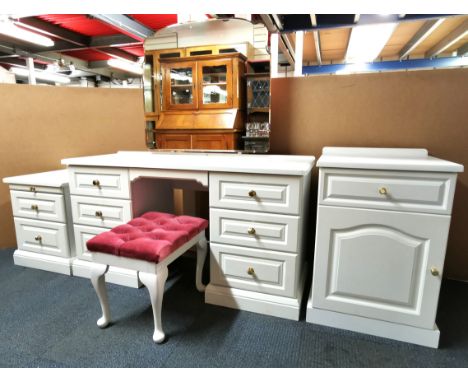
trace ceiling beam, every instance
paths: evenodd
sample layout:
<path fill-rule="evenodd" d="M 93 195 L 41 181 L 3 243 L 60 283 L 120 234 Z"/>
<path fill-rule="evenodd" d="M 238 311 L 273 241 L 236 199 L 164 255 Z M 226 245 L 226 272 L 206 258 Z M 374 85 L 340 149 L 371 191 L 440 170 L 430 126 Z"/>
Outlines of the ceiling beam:
<path fill-rule="evenodd" d="M 403 59 L 407 56 L 423 41 L 446 19 L 442 18 L 440 19 L 430 20 L 426 21 L 423 25 L 400 51 L 399 54 L 399 59 Z"/>
<path fill-rule="evenodd" d="M 313 35 L 315 48 L 318 65 L 322 65 L 321 50 L 320 38 L 318 30 L 314 30 L 312 31 Z M 310 14 L 311 23 L 312 27 L 317 27 L 317 19 L 315 14 Z"/>
<path fill-rule="evenodd" d="M 148 37 L 152 36 L 155 32 L 153 30 L 138 22 L 125 15 L 119 14 L 92 14 L 91 16 L 110 26 L 115 29 L 132 36 L 140 41 L 144 41 Z"/>
<path fill-rule="evenodd" d="M 268 14 L 260 14 L 260 16 L 264 25 L 265 25 L 267 29 L 270 33 L 274 33 L 278 32 L 278 29 L 274 23 L 270 15 Z"/>
<path fill-rule="evenodd" d="M 89 44 L 89 48 L 113 47 L 127 46 L 136 45 L 141 45 L 141 42 L 127 35 L 115 34 L 116 35 L 100 36 L 91 37 Z"/>
<path fill-rule="evenodd" d="M 283 39 L 281 33 L 279 36 L 279 48 L 282 52 L 291 66 L 294 66 L 294 59 L 292 55 L 286 46 Z"/>
<path fill-rule="evenodd" d="M 114 58 L 118 58 L 134 62 L 138 61 L 138 57 L 135 56 L 120 49 L 114 48 L 100 48 L 98 49 L 96 48 L 97 51 L 107 54 L 112 57 Z"/>
<path fill-rule="evenodd" d="M 283 29 L 283 24 L 279 18 L 280 17 L 276 14 L 272 14 L 271 16 L 272 16 L 274 22 L 278 29 L 278 30 L 282 31 L 284 28 Z"/>
<path fill-rule="evenodd" d="M 14 66 L 18 66 L 23 67 L 27 64 L 25 64 L 25 60 L 21 58 L 1 58 L 0 56 L 0 63 L 3 63 L 8 64 Z M 39 70 L 43 70 L 46 69 L 47 65 L 34 62 L 34 68 Z"/>
<path fill-rule="evenodd" d="M 451 32 L 444 38 L 432 48 L 426 52 L 426 58 L 431 58 L 441 53 L 453 44 L 465 37 L 468 33 L 468 20 L 467 20 L 461 24 L 461 25 Z"/>
<path fill-rule="evenodd" d="M 67 41 L 75 45 L 81 46 L 85 46 L 89 45 L 90 38 L 81 34 L 77 33 L 61 27 L 34 17 L 26 17 L 24 18 L 20 18 L 18 22 L 14 22 L 19 26 L 24 27 L 31 30 L 36 31 L 61 40 Z"/>

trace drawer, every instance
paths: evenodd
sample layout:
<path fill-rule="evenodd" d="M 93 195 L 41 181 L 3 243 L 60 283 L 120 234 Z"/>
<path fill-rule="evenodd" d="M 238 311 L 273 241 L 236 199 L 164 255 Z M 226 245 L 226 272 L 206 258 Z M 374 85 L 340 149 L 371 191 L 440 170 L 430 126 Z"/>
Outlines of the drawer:
<path fill-rule="evenodd" d="M 73 220 L 74 224 L 91 225 L 106 228 L 112 228 L 118 225 L 125 223 L 131 219 L 131 201 L 129 200 L 114 199 L 108 198 L 97 198 L 71 195 L 71 199 Z"/>
<path fill-rule="evenodd" d="M 323 205 L 357 207 L 404 211 L 424 212 L 428 213 L 451 214 L 452 202 L 456 179 L 456 174 L 440 173 L 430 173 L 391 171 L 348 170 L 338 169 L 320 169 L 319 192 L 319 204 Z"/>
<path fill-rule="evenodd" d="M 290 252 L 298 252 L 299 222 L 299 217 L 284 215 L 238 211 L 210 208 L 210 237 L 212 242 L 275 250 Z"/>
<path fill-rule="evenodd" d="M 110 229 L 88 226 L 74 225 L 74 234 L 76 246 L 76 254 L 77 258 L 84 260 L 92 261 L 91 253 L 87 250 L 86 243 L 89 240 L 93 237 L 101 233 L 109 230 Z"/>
<path fill-rule="evenodd" d="M 268 212 L 298 215 L 300 210 L 300 203 L 302 199 L 301 190 L 301 178 L 293 176 L 279 176 L 220 173 L 210 173 L 210 206 L 215 207 L 233 209 L 239 209 L 251 211 Z"/>
<path fill-rule="evenodd" d="M 50 194 L 34 192 L 12 190 L 11 193 L 12 207 L 14 216 L 60 222 L 65 222 L 65 214 L 64 197 L 60 194 Z"/>
<path fill-rule="evenodd" d="M 84 167 L 69 167 L 70 179 L 70 193 L 76 195 L 102 196 L 106 197 L 123 198 L 130 198 L 129 176 L 127 169 Z"/>
<path fill-rule="evenodd" d="M 213 284 L 263 293 L 273 294 L 288 297 L 295 297 L 296 287 L 296 275 L 300 274 L 296 271 L 297 255 L 293 254 L 217 244 L 210 244 L 211 255 L 210 272 L 210 280 Z"/>
<path fill-rule="evenodd" d="M 62 257 L 70 258 L 70 253 L 66 225 L 63 223 L 40 221 L 31 219 L 15 218 L 14 217 L 18 248 L 22 250 L 40 253 Z"/>

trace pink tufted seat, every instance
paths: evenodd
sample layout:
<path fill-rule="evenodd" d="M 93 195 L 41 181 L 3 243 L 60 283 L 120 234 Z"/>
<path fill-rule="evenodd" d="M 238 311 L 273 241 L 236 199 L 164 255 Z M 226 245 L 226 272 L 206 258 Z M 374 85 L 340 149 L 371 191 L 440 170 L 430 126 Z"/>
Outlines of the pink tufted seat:
<path fill-rule="evenodd" d="M 208 225 L 208 221 L 202 218 L 187 216 L 178 216 L 166 213 L 156 212 L 148 212 L 137 218 L 98 235 L 87 241 L 86 245 L 92 256 L 91 273 L 91 282 L 98 296 L 102 311 L 102 317 L 97 321 L 97 325 L 102 328 L 107 327 L 110 322 L 110 312 L 105 283 L 105 275 L 111 266 L 119 267 L 137 271 L 138 279 L 148 288 L 154 317 L 154 327 L 153 340 L 157 343 L 162 343 L 165 338 L 161 320 L 161 310 L 165 284 L 168 274 L 168 265 L 191 247 L 196 246 L 197 252 L 197 260 L 195 280 L 197 289 L 201 292 L 205 291 L 205 286 L 202 282 L 202 271 L 207 252 L 207 242 L 205 236 L 205 230 Z"/>
<path fill-rule="evenodd" d="M 99 234 L 86 242 L 89 251 L 106 253 L 124 257 L 138 259 L 157 263 L 162 260 L 202 231 L 208 226 L 208 221 L 202 218 L 187 216 L 178 216 L 167 213 L 157 212 L 147 212 L 141 216 L 130 221 L 126 224 L 120 225 L 109 231 Z"/>

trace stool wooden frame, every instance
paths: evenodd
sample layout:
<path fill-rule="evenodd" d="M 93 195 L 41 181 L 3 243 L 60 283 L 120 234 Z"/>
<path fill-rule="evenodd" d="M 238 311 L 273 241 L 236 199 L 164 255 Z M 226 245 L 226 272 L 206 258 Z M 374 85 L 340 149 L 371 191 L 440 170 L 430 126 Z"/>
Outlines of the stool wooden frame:
<path fill-rule="evenodd" d="M 105 282 L 105 274 L 109 270 L 109 266 L 113 266 L 137 271 L 139 280 L 148 288 L 153 311 L 155 329 L 153 336 L 153 341 L 157 343 L 163 342 L 165 338 L 162 326 L 161 315 L 162 304 L 165 284 L 168 274 L 168 270 L 167 266 L 193 246 L 196 246 L 197 250 L 196 276 L 195 278 L 197 291 L 204 292 L 205 286 L 202 282 L 202 274 L 203 266 L 207 253 L 207 242 L 205 236 L 205 231 L 202 231 L 158 263 L 143 260 L 124 257 L 114 255 L 100 252 L 92 252 L 93 263 L 91 267 L 91 282 L 98 296 L 102 311 L 102 317 L 98 319 L 97 324 L 100 328 L 104 328 L 109 325 L 111 318 Z"/>

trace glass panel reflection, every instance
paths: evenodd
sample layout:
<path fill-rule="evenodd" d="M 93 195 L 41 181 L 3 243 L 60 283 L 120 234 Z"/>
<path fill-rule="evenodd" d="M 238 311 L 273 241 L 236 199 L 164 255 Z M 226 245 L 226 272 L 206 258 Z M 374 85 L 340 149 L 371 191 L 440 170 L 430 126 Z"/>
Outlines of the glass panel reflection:
<path fill-rule="evenodd" d="M 227 104 L 227 92 L 226 85 L 203 85 L 203 104 Z"/>
<path fill-rule="evenodd" d="M 189 68 L 173 68 L 170 70 L 171 88 L 171 104 L 193 104 L 192 83 L 193 79 L 192 68 L 188 67 Z"/>
<path fill-rule="evenodd" d="M 219 84 L 226 83 L 227 70 L 227 66 L 225 65 L 220 65 L 216 66 L 204 66 L 202 70 L 203 74 L 203 84 L 210 84 L 217 83 Z"/>

